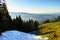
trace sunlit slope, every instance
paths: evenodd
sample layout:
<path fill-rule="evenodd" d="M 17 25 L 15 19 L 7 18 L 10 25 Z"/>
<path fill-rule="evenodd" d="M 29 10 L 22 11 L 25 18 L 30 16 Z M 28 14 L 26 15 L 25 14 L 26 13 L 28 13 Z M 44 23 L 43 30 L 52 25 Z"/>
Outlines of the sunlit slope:
<path fill-rule="evenodd" d="M 60 22 L 50 22 L 52 23 L 47 23 L 39 25 L 40 30 L 39 28 L 40 33 L 42 33 L 44 37 L 45 36 L 49 37 L 49 40 L 60 40 Z"/>

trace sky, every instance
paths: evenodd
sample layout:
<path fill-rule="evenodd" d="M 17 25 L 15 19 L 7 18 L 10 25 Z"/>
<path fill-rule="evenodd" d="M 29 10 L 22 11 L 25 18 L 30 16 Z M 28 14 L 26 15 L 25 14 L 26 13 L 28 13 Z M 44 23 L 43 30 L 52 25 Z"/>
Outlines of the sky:
<path fill-rule="evenodd" d="M 45 13 L 56 12 L 60 12 L 60 0 L 6 0 L 7 7 L 9 12 L 21 12 L 34 13 Z"/>

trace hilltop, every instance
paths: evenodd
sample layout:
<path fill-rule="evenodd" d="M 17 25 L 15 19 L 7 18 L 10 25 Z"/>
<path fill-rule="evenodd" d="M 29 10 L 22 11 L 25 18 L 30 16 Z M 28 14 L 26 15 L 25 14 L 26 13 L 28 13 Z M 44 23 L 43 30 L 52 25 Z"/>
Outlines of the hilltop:
<path fill-rule="evenodd" d="M 37 33 L 38 34 L 40 34 L 44 37 L 48 37 L 49 39 L 50 40 L 60 40 L 60 21 L 58 22 L 53 22 L 42 24 L 39 25 L 39 29 Z"/>

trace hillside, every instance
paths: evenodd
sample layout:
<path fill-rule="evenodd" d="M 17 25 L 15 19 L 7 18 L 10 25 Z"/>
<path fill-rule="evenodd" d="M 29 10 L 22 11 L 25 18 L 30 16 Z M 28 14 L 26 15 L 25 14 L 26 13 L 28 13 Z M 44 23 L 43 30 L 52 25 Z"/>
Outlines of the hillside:
<path fill-rule="evenodd" d="M 40 35 L 41 33 L 43 37 L 44 36 L 45 38 L 45 36 L 49 38 L 49 40 L 60 40 L 60 22 L 50 22 L 52 23 L 47 23 L 39 25 L 38 35 L 40 31 Z"/>

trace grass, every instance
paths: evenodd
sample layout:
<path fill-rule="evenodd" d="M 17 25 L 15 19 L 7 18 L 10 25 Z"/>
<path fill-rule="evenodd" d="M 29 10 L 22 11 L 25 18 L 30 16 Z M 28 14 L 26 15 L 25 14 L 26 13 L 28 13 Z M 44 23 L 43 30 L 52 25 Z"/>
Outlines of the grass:
<path fill-rule="evenodd" d="M 39 30 L 42 31 L 40 32 L 45 34 L 41 36 L 46 37 L 50 38 L 48 39 L 51 40 L 60 40 L 60 22 L 49 22 L 51 23 L 47 23 L 39 25 L 39 28 L 43 28 Z M 55 32 L 52 32 L 53 31 Z"/>

